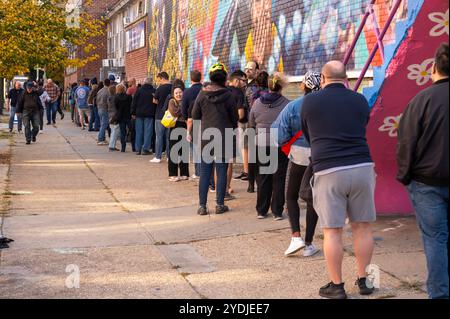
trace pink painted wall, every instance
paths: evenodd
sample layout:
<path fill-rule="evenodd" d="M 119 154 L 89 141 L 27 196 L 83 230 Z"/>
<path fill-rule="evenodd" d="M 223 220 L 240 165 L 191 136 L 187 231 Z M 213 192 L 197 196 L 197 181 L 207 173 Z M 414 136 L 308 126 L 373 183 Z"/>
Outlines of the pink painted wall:
<path fill-rule="evenodd" d="M 435 52 L 439 45 L 444 42 L 448 43 L 449 29 L 448 21 L 449 9 L 448 0 L 425 0 L 412 27 L 398 49 L 386 71 L 385 77 L 379 94 L 373 107 L 372 118 L 368 128 L 368 138 L 374 160 L 376 164 L 376 170 L 378 177 L 376 195 L 377 211 L 381 214 L 411 214 L 413 210 L 405 187 L 396 181 L 397 170 L 396 157 L 397 133 L 397 124 L 410 100 L 418 93 L 432 84 L 430 77 L 432 60 Z"/>

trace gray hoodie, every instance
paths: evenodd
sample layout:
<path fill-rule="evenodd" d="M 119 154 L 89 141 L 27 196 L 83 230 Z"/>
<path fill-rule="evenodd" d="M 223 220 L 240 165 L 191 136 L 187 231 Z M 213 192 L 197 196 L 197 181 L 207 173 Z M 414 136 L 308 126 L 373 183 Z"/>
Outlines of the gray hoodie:
<path fill-rule="evenodd" d="M 256 129 L 256 145 L 261 146 L 276 146 L 271 141 L 270 131 L 272 123 L 275 122 L 279 115 L 290 101 L 282 95 L 275 93 L 268 93 L 263 95 L 260 99 L 256 100 L 252 107 L 250 115 L 249 123 L 249 127 Z"/>
<path fill-rule="evenodd" d="M 105 87 L 100 90 L 97 94 L 97 106 L 99 111 L 108 111 L 108 97 L 110 96 L 109 92 L 109 88 L 105 86 Z"/>

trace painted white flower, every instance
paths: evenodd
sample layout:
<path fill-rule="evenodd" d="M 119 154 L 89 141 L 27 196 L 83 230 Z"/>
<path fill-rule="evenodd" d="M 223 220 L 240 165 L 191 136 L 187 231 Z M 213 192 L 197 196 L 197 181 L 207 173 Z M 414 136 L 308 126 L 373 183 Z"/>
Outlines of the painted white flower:
<path fill-rule="evenodd" d="M 400 122 L 401 119 L 403 114 L 398 115 L 400 116 L 395 116 L 387 117 L 384 121 L 384 123 L 379 129 L 380 132 L 389 132 L 389 136 L 393 138 L 394 138 L 398 136 L 398 130 Z"/>
<path fill-rule="evenodd" d="M 408 75 L 408 79 L 416 81 L 417 85 L 422 86 L 426 84 L 431 78 L 432 71 L 432 67 L 434 60 L 433 58 L 425 60 L 421 63 L 423 64 L 414 64 L 409 66 L 408 69 L 410 72 Z"/>
<path fill-rule="evenodd" d="M 438 23 L 431 29 L 430 33 L 430 36 L 437 37 L 438 37 L 445 34 L 449 35 L 449 11 L 448 9 L 445 13 L 437 12 L 436 12 L 429 14 L 429 19 L 433 22 Z"/>

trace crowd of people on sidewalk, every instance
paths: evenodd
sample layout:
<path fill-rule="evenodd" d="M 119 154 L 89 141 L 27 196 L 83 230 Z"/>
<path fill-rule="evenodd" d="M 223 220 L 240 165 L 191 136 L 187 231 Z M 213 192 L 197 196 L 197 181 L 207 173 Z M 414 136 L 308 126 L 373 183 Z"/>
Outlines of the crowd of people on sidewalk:
<path fill-rule="evenodd" d="M 323 247 L 330 283 L 320 289 L 319 296 L 335 299 L 347 298 L 342 276 L 343 248 L 343 231 L 347 223 L 351 225 L 357 268 L 357 286 L 361 295 L 372 295 L 374 288 L 367 276 L 374 249 L 374 242 L 371 225 L 376 221 L 375 197 L 376 173 L 366 136 L 371 110 L 366 97 L 349 89 L 346 66 L 338 61 L 330 61 L 320 70 L 312 70 L 305 75 L 300 85 L 301 98 L 291 101 L 283 94 L 289 82 L 282 73 L 268 74 L 253 60 L 242 70 L 229 71 L 223 63 L 216 63 L 209 69 L 208 82 L 203 82 L 200 71 L 191 71 L 189 89 L 181 79 L 171 81 L 166 71 L 157 74 L 157 88 L 149 77 L 141 86 L 133 79 L 127 82 L 116 83 L 114 76 L 98 83 L 96 79 L 73 84 L 69 99 L 74 123 L 78 113 L 81 129 L 98 132 L 97 146 L 107 146 L 110 152 L 126 152 L 129 143 L 133 153 L 139 156 L 154 156 L 149 160 L 152 165 L 160 165 L 167 160 L 168 181 L 175 183 L 199 179 L 199 216 L 209 215 L 208 194 L 213 192 L 216 197 L 215 214 L 223 214 L 231 210 L 226 201 L 235 200 L 232 180 L 248 183 L 247 193 L 256 193 L 256 217 L 262 221 L 271 213 L 275 221 L 281 221 L 286 208 L 293 235 L 285 255 L 292 256 L 303 250 L 304 257 L 315 256 L 320 250 L 313 244 L 317 223 L 322 227 L 324 235 Z M 429 272 L 428 287 L 430 298 L 448 298 L 448 197 L 449 131 L 448 122 L 449 100 L 449 77 L 448 44 L 444 44 L 437 50 L 432 76 L 434 85 L 417 96 L 406 109 L 399 127 L 398 180 L 408 186 L 423 236 Z M 47 124 L 54 123 L 61 93 L 50 79 L 46 85 L 27 82 L 25 92 L 17 85 L 10 93 L 11 113 L 21 115 L 25 126 L 27 143 L 35 140 L 43 121 L 43 108 L 47 110 Z M 300 198 L 306 202 L 306 229 L 304 238 L 300 226 Z M 242 164 L 243 172 L 233 177 L 233 166 L 237 163 Z M 196 172 L 190 174 L 191 162 Z"/>

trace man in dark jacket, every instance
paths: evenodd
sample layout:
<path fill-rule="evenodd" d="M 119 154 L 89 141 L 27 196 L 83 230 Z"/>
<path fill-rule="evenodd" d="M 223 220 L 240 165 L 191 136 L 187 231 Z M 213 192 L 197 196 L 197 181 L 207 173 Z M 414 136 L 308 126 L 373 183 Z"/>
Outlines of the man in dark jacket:
<path fill-rule="evenodd" d="M 14 84 L 14 88 L 11 89 L 8 94 L 7 97 L 9 101 L 9 104 L 7 104 L 7 111 L 10 111 L 9 128 L 9 132 L 12 133 L 14 128 L 14 123 L 16 112 L 16 108 L 21 95 L 23 94 L 24 90 L 21 86 L 21 84 L 18 80 Z M 22 129 L 22 119 L 18 117 L 17 120 L 18 120 L 17 129 L 18 127 L 18 132 L 21 133 Z"/>
<path fill-rule="evenodd" d="M 347 298 L 342 277 L 343 245 L 342 240 L 343 230 L 348 216 L 352 227 L 355 254 L 357 262 L 358 276 L 357 284 L 361 295 L 368 295 L 373 293 L 373 287 L 368 287 L 366 279 L 366 271 L 371 262 L 374 246 L 371 225 L 376 219 L 375 203 L 374 199 L 375 183 L 374 164 L 371 157 L 366 137 L 366 129 L 370 116 L 370 107 L 364 96 L 346 88 L 345 84 L 347 80 L 346 69 L 342 62 L 332 61 L 325 65 L 322 71 L 322 90 L 316 93 L 310 94 L 305 97 L 301 115 L 303 132 L 305 137 L 311 146 L 313 170 L 315 174 L 314 179 L 314 206 L 318 214 L 324 234 L 324 250 L 331 282 L 320 289 L 320 295 L 325 298 L 340 299 Z"/>
<path fill-rule="evenodd" d="M 166 155 L 169 151 L 169 130 L 160 123 L 163 118 L 167 109 L 166 101 L 172 90 L 172 85 L 169 80 L 169 76 L 166 72 L 162 72 L 158 74 L 157 79 L 159 82 L 159 87 L 156 89 L 153 102 L 156 106 L 155 119 L 156 143 L 155 147 L 156 151 L 155 158 L 150 162 L 155 163 L 161 163 L 162 156 L 164 145 L 166 145 Z"/>
<path fill-rule="evenodd" d="M 23 121 L 25 128 L 26 145 L 31 144 L 31 141 L 36 142 L 36 137 L 39 132 L 40 116 L 40 110 L 42 107 L 41 101 L 38 92 L 35 91 L 32 83 L 26 83 L 26 91 L 22 95 L 18 103 L 16 113 L 22 116 Z M 31 130 L 31 124 L 33 128 L 31 132 Z"/>
<path fill-rule="evenodd" d="M 154 119 L 156 111 L 156 106 L 153 101 L 155 90 L 151 83 L 152 83 L 151 79 L 147 78 L 144 85 L 138 90 L 133 99 L 131 114 L 136 121 L 135 125 L 136 135 L 136 149 L 137 155 L 151 155 L 150 149 L 154 130 Z"/>
<path fill-rule="evenodd" d="M 427 284 L 430 299 L 449 299 L 448 248 L 449 235 L 448 226 L 449 171 L 449 44 L 444 44 L 437 50 L 432 77 L 434 85 L 418 94 L 410 103 L 404 113 L 399 126 L 397 158 L 399 168 L 398 180 L 408 187 L 412 201 L 416 211 L 417 221 L 422 233 L 429 274 Z"/>
<path fill-rule="evenodd" d="M 193 70 L 190 75 L 191 79 L 191 87 L 185 90 L 183 97 L 182 105 L 183 113 L 184 118 L 188 119 L 187 121 L 188 131 L 189 136 L 192 130 L 192 110 L 196 100 L 198 96 L 202 89 L 203 85 L 201 82 L 202 78 L 201 72 Z M 197 154 L 194 154 L 194 148 L 191 142 L 191 151 L 194 163 L 195 169 L 195 173 L 191 178 L 195 179 L 199 178 L 200 174 L 200 165 L 199 160 Z"/>

